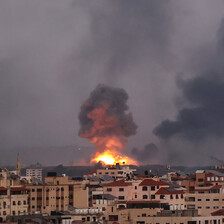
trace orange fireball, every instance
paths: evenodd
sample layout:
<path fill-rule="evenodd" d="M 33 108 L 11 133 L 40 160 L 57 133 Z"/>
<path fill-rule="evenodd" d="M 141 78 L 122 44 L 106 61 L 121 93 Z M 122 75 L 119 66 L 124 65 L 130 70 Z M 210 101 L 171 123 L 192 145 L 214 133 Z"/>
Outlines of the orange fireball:
<path fill-rule="evenodd" d="M 110 150 L 108 149 L 101 153 L 96 153 L 94 157 L 95 158 L 92 158 L 91 162 L 97 162 L 95 163 L 101 162 L 105 164 L 106 165 L 116 165 L 118 162 L 121 166 L 123 164 L 128 165 L 126 164 L 137 165 L 137 163 L 136 161 L 132 159 L 127 156 L 121 154 L 114 150 Z"/>

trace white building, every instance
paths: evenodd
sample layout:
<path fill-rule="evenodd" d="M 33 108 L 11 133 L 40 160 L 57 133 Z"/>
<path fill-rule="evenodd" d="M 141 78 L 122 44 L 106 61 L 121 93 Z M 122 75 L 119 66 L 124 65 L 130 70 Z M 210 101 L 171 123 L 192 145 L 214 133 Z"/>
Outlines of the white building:
<path fill-rule="evenodd" d="M 34 177 L 39 180 L 42 181 L 42 169 L 36 169 L 38 168 L 34 169 L 26 169 L 26 177 Z"/>

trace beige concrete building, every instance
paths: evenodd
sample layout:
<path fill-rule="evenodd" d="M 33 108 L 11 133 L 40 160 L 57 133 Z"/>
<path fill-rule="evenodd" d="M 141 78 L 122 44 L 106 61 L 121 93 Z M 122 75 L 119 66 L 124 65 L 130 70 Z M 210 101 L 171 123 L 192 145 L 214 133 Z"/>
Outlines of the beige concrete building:
<path fill-rule="evenodd" d="M 37 212 L 50 214 L 52 210 L 53 211 L 63 211 L 68 210 L 69 205 L 73 206 L 77 208 L 88 208 L 88 188 L 81 182 L 76 182 L 68 178 L 68 176 L 49 176 L 45 178 L 45 185 L 32 185 L 34 184 L 25 185 L 29 193 L 29 214 L 37 213 Z"/>
<path fill-rule="evenodd" d="M 4 187 L 0 187 L 0 220 L 2 221 L 6 220 L 6 217 L 9 216 L 20 215 L 27 214 L 28 212 L 28 196 L 27 189 L 23 187 L 14 187 L 8 188 L 8 189 Z"/>
<path fill-rule="evenodd" d="M 137 204 L 133 202 L 128 204 L 126 209 L 120 209 L 115 206 L 108 206 L 106 213 L 106 218 L 108 224 L 112 224 L 116 223 L 121 224 L 223 224 L 223 216 L 208 216 L 210 215 L 203 216 L 199 216 L 196 210 L 182 210 L 176 211 L 162 210 L 159 203 L 141 203 Z"/>
<path fill-rule="evenodd" d="M 107 175 L 113 177 L 115 179 L 122 179 L 128 177 L 132 177 L 136 169 L 132 169 L 128 166 L 122 165 L 123 166 L 117 165 L 115 166 L 109 166 L 105 168 L 99 169 L 97 169 L 93 171 L 89 172 L 84 175 L 85 178 L 89 176 L 103 177 L 103 176 Z"/>
<path fill-rule="evenodd" d="M 27 214 L 28 210 L 28 190 L 24 187 L 22 187 L 20 179 L 20 177 L 16 174 L 14 173 L 19 172 L 20 174 L 20 161 L 21 160 L 17 159 L 17 171 L 9 171 L 6 169 L 0 169 L 0 220 L 6 220 L 6 217 L 9 216 Z"/>

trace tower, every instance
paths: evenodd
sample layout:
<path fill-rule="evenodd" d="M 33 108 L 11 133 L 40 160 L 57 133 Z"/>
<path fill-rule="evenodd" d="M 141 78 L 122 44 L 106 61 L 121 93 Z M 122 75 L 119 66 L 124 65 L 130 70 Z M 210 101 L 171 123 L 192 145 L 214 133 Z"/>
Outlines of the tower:
<path fill-rule="evenodd" d="M 18 152 L 17 158 L 17 162 L 16 167 L 17 175 L 19 175 L 20 177 L 21 173 L 21 163 L 20 159 L 19 154 Z"/>

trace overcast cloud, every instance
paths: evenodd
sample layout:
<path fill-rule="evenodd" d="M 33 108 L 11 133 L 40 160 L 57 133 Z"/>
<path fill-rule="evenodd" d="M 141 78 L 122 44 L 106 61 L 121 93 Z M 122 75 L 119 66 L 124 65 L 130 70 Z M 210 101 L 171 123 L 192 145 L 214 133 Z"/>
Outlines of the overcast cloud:
<path fill-rule="evenodd" d="M 202 89 L 202 99 L 198 96 L 197 87 L 194 95 L 190 95 L 192 87 L 209 79 L 208 89 L 217 88 L 213 84 L 220 84 L 220 91 L 215 96 L 224 97 L 222 89 L 223 72 L 222 63 L 223 51 L 218 49 L 223 48 L 222 27 L 221 22 L 224 17 L 224 4 L 222 0 L 211 1 L 207 0 L 200 0 L 196 2 L 192 0 L 177 1 L 169 0 L 131 0 L 125 1 L 119 0 L 47 0 L 6 0 L 0 2 L 0 136 L 0 149 L 2 153 L 0 164 L 14 163 L 16 154 L 20 152 L 24 164 L 29 164 L 37 161 L 47 164 L 86 162 L 94 147 L 78 136 L 79 125 L 78 116 L 82 102 L 88 98 L 90 92 L 100 83 L 125 89 L 129 96 L 128 104 L 138 127 L 137 135 L 131 137 L 126 152 L 130 154 L 134 147 L 144 151 L 144 146 L 152 142 L 156 145 L 157 155 L 155 160 L 150 159 L 145 161 L 164 163 L 178 163 L 177 158 L 182 163 L 188 164 L 187 157 L 193 165 L 192 152 L 196 153 L 194 158 L 201 157 L 201 163 L 207 163 L 209 154 L 215 150 L 219 156 L 224 156 L 221 149 L 222 141 L 217 133 L 219 123 L 215 117 L 211 121 L 212 127 L 208 124 L 209 130 L 199 136 L 204 141 L 195 141 L 197 130 L 191 126 L 188 133 L 181 131 L 181 135 L 176 135 L 171 132 L 165 133 L 165 137 L 158 133 L 154 136 L 153 131 L 163 121 L 167 119 L 176 124 L 186 122 L 180 118 L 181 111 L 192 110 L 192 107 L 210 109 L 215 105 L 201 100 L 207 99 L 207 89 Z M 210 69 L 216 67 L 219 78 L 215 80 L 211 78 Z M 179 81 L 179 87 L 176 83 L 177 78 L 188 81 Z M 40 157 L 40 152 L 46 152 L 44 157 Z M 74 159 L 70 156 L 74 150 Z M 196 103 L 195 94 L 199 97 Z M 185 154 L 185 160 L 180 160 Z M 210 111 L 206 116 L 211 116 Z"/>

